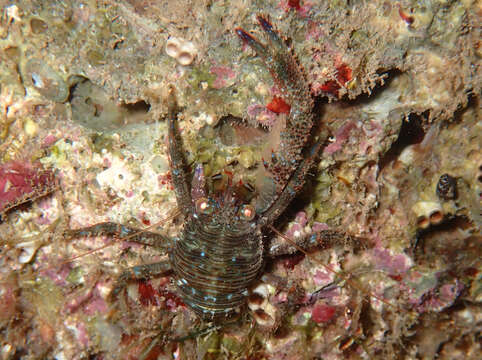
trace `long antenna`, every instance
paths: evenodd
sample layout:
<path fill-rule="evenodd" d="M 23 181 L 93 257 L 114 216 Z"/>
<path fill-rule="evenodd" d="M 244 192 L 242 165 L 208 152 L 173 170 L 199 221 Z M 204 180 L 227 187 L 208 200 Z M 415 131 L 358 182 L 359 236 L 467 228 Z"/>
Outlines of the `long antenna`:
<path fill-rule="evenodd" d="M 85 252 L 79 255 L 72 257 L 57 264 L 35 270 L 38 272 L 44 272 L 61 266 L 72 262 L 78 259 L 104 249 L 110 246 L 119 241 L 127 241 L 140 234 L 146 231 L 149 231 L 164 223 L 170 221 L 175 218 L 181 214 L 180 208 L 175 208 L 170 216 L 157 222 L 127 236 L 123 237 L 113 237 L 113 239 L 106 244 L 91 250 Z"/>

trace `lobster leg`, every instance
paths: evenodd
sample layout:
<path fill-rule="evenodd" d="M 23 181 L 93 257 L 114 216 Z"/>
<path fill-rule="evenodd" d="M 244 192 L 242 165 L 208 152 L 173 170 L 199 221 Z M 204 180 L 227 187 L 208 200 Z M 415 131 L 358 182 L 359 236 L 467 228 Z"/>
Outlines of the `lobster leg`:
<path fill-rule="evenodd" d="M 267 47 L 240 27 L 235 30 L 238 36 L 256 52 L 261 58 L 281 91 L 283 95 L 290 104 L 293 112 L 311 112 L 313 106 L 313 102 L 309 87 L 300 66 L 283 40 L 278 34 L 269 21 L 263 15 L 258 15 L 257 20 L 267 35 L 269 43 Z M 311 119 L 307 119 L 308 133 L 311 128 L 312 124 Z M 296 116 L 299 114 L 292 114 Z"/>
<path fill-rule="evenodd" d="M 115 300 L 119 293 L 126 287 L 128 283 L 133 281 L 140 280 L 149 279 L 155 277 L 159 277 L 172 271 L 170 263 L 167 259 L 166 261 L 159 262 L 150 264 L 142 265 L 132 267 L 126 270 L 118 277 L 112 290 L 109 296 L 110 296 L 111 300 Z"/>
<path fill-rule="evenodd" d="M 340 231 L 334 230 L 321 230 L 323 231 L 314 232 L 292 240 L 292 243 L 285 241 L 283 244 L 269 247 L 267 253 L 270 257 L 275 258 L 279 256 L 293 254 L 301 249 L 308 251 L 315 247 L 330 248 L 338 244 L 348 244 L 356 251 L 363 249 L 366 243 L 366 239 L 361 238 L 349 235 Z"/>
<path fill-rule="evenodd" d="M 149 232 L 123 225 L 111 222 L 105 222 L 92 225 L 93 226 L 77 229 L 71 229 L 64 231 L 64 235 L 68 238 L 81 237 L 112 236 L 122 240 L 126 240 L 152 246 L 161 249 L 169 249 L 172 241 L 169 237 L 157 233 Z"/>

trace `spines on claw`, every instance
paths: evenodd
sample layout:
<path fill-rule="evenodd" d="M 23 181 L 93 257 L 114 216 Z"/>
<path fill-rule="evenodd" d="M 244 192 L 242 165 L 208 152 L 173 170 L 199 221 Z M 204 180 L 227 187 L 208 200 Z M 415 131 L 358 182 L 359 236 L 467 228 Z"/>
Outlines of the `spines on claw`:
<path fill-rule="evenodd" d="M 254 50 L 263 60 L 274 79 L 285 100 L 292 106 L 299 107 L 298 111 L 311 111 L 313 104 L 309 86 L 307 85 L 306 78 L 301 68 L 282 38 L 267 19 L 262 15 L 258 15 L 257 19 L 263 29 L 267 35 L 268 45 L 265 45 L 241 28 L 235 30 L 238 36 Z"/>

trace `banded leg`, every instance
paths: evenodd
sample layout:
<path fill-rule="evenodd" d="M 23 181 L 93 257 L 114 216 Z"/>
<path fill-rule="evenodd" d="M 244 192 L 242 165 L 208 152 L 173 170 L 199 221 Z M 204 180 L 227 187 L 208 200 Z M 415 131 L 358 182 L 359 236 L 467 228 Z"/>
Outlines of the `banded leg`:
<path fill-rule="evenodd" d="M 167 259 L 166 261 L 159 262 L 150 264 L 142 265 L 132 267 L 126 270 L 118 277 L 112 290 L 109 296 L 111 300 L 115 300 L 120 292 L 126 287 L 129 282 L 140 280 L 146 280 L 155 277 L 159 277 L 169 273 L 172 269 L 170 263 Z"/>
<path fill-rule="evenodd" d="M 265 273 L 261 278 L 262 281 L 266 283 L 271 285 L 276 288 L 278 292 L 281 291 L 285 291 L 287 294 L 287 303 L 291 306 L 296 306 L 302 304 L 302 300 L 304 297 L 305 291 L 301 285 L 293 281 L 289 281 L 286 279 L 273 274 Z"/>
<path fill-rule="evenodd" d="M 168 100 L 169 104 L 168 125 L 168 148 L 170 163 L 170 167 L 172 175 L 172 182 L 174 186 L 177 203 L 183 214 L 186 218 L 191 213 L 192 201 L 190 190 L 190 184 L 188 180 L 187 164 L 183 154 L 182 143 L 177 126 L 177 122 L 178 110 L 173 88 L 171 87 Z"/>
<path fill-rule="evenodd" d="M 171 247 L 172 241 L 169 237 L 156 233 L 145 231 L 124 225 L 111 222 L 105 222 L 92 225 L 93 226 L 77 229 L 69 229 L 64 232 L 64 236 L 69 238 L 80 237 L 111 236 L 112 236 L 122 240 L 126 240 L 166 250 Z"/>
<path fill-rule="evenodd" d="M 268 247 L 268 255 L 273 258 L 284 255 L 289 255 L 299 251 L 300 248 L 307 251 L 315 247 L 330 248 L 338 244 L 342 244 L 344 245 L 349 244 L 355 252 L 361 250 L 366 242 L 363 238 L 352 236 L 340 231 L 332 230 L 323 230 L 321 231 L 313 232 L 301 237 L 294 239 L 290 239 L 291 242 L 286 241 L 283 243 Z"/>

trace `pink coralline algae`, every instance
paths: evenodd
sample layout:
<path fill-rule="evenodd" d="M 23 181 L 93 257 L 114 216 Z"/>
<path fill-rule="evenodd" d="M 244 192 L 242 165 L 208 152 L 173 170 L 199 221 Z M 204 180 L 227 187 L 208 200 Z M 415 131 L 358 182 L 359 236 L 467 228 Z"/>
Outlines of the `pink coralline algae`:
<path fill-rule="evenodd" d="M 304 232 L 304 228 L 307 223 L 307 220 L 306 213 L 302 211 L 301 211 L 296 214 L 296 216 L 294 222 L 286 232 L 285 235 L 291 239 L 300 237 Z"/>
<path fill-rule="evenodd" d="M 332 306 L 324 304 L 319 304 L 315 305 L 311 313 L 312 319 L 314 322 L 319 323 L 324 323 L 328 322 L 332 320 L 335 314 L 336 310 L 336 308 Z"/>
<path fill-rule="evenodd" d="M 86 327 L 84 323 L 80 322 L 76 325 L 75 333 L 79 342 L 85 346 L 87 347 L 88 346 L 90 342 L 88 332 Z"/>
<path fill-rule="evenodd" d="M 216 75 L 216 79 L 214 81 L 212 85 L 214 89 L 220 89 L 229 85 L 232 80 L 236 77 L 236 73 L 229 67 L 225 66 L 213 66 L 210 68 L 210 72 L 215 75 Z"/>
<path fill-rule="evenodd" d="M 376 248 L 372 250 L 371 255 L 375 264 L 376 264 L 377 269 L 383 270 L 392 276 L 397 275 L 405 274 L 409 270 L 411 266 L 411 261 L 406 255 L 402 254 L 398 254 L 392 255 L 390 250 L 381 248 Z"/>
<path fill-rule="evenodd" d="M 436 282 L 433 287 L 426 286 L 422 291 L 410 291 L 409 302 L 413 304 L 415 309 L 420 313 L 428 312 L 429 311 L 440 312 L 453 304 L 464 288 L 464 284 L 456 279 L 454 279 L 443 285 L 438 285 Z"/>
<path fill-rule="evenodd" d="M 69 264 L 63 264 L 59 266 L 54 268 L 49 268 L 39 271 L 41 275 L 49 278 L 58 286 L 66 286 L 67 284 L 67 278 L 70 273 L 72 270 L 72 266 Z"/>
<path fill-rule="evenodd" d="M 302 2 L 299 0 L 281 0 L 278 6 L 279 7 L 283 9 L 287 12 L 291 10 L 293 10 L 297 12 L 301 17 L 305 17 L 309 14 L 308 13 L 312 7 L 312 3 L 308 1 L 304 1 Z"/>
<path fill-rule="evenodd" d="M 338 129 L 335 134 L 335 142 L 332 143 L 327 146 L 326 147 L 323 152 L 325 154 L 330 155 L 342 149 L 342 146 L 346 141 L 349 137 L 351 132 L 355 127 L 356 129 L 356 125 L 354 122 L 350 122 L 346 124 L 345 124 Z"/>
<path fill-rule="evenodd" d="M 93 316 L 96 314 L 105 314 L 109 310 L 108 305 L 102 293 L 102 289 L 105 284 L 100 282 L 91 288 L 76 294 L 73 298 L 66 303 L 64 308 L 63 313 L 67 314 L 71 314 L 75 313 L 80 310 L 85 314 L 89 316 Z"/>
<path fill-rule="evenodd" d="M 15 313 L 17 305 L 17 300 L 18 302 L 17 296 L 14 290 L 14 283 L 12 279 L 8 279 L 0 283 L 0 326 L 4 325 L 4 324 L 10 320 Z"/>
<path fill-rule="evenodd" d="M 93 297 L 85 306 L 83 310 L 86 315 L 92 316 L 96 314 L 96 313 L 103 314 L 107 312 L 108 310 L 108 306 L 105 300 L 97 293 L 95 293 Z"/>
<path fill-rule="evenodd" d="M 48 170 L 43 170 L 39 164 L 35 164 L 23 161 L 11 161 L 0 166 L 0 215 L 21 204 L 44 196 L 54 191 L 57 187 L 55 176 L 53 172 Z"/>
<path fill-rule="evenodd" d="M 330 228 L 326 223 L 314 222 L 312 226 L 312 231 L 316 233 L 316 232 L 320 232 L 326 230 L 330 230 Z"/>

